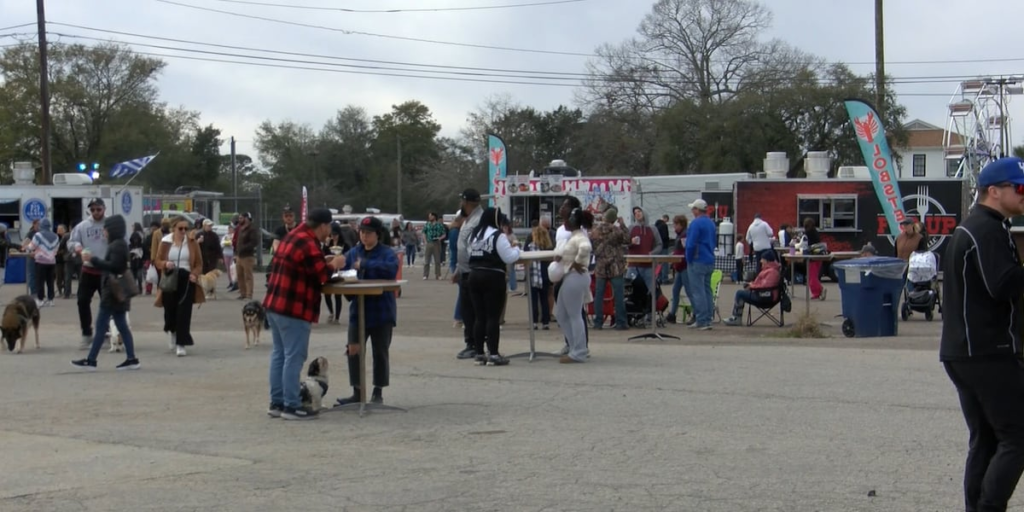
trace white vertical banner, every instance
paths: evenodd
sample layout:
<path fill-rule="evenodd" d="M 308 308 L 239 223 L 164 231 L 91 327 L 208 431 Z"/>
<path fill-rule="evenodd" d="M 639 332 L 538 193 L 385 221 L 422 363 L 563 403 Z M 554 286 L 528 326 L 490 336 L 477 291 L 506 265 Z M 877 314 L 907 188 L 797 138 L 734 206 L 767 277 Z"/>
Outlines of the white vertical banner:
<path fill-rule="evenodd" d="M 307 189 L 304 185 L 302 188 L 301 213 L 300 211 L 301 217 L 301 222 L 305 223 L 307 218 L 308 208 Z"/>

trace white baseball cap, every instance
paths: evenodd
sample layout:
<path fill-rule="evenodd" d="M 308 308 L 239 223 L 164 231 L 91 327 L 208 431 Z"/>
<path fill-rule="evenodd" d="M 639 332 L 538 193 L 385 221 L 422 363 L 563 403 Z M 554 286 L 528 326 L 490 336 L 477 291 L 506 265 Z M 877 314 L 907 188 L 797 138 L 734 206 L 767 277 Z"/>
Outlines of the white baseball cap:
<path fill-rule="evenodd" d="M 702 199 L 698 199 L 693 202 L 689 204 L 689 208 L 692 209 L 705 210 L 707 207 L 707 202 Z"/>

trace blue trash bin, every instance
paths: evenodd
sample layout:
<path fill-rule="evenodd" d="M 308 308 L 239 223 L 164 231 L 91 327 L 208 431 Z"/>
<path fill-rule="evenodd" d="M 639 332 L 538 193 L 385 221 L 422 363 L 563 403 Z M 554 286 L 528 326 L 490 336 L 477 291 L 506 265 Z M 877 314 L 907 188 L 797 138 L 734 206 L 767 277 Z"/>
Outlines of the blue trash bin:
<path fill-rule="evenodd" d="M 6 284 L 22 284 L 26 283 L 27 275 L 26 265 L 27 259 L 25 256 L 9 256 L 7 262 L 4 275 Z"/>
<path fill-rule="evenodd" d="M 869 257 L 842 261 L 835 264 L 841 292 L 842 313 L 845 318 L 842 328 L 844 334 L 848 337 L 869 337 L 896 336 L 898 331 L 897 322 L 904 281 L 904 274 L 907 263 L 901 259 L 890 257 Z"/>

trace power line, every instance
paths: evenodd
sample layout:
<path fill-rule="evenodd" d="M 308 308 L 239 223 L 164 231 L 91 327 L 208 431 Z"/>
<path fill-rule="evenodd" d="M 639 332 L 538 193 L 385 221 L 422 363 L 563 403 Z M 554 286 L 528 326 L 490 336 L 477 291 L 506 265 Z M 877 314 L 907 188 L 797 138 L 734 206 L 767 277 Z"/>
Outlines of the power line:
<path fill-rule="evenodd" d="M 511 78 L 537 80 L 581 81 L 586 79 L 608 82 L 630 82 L 629 78 L 595 74 L 565 72 L 561 73 L 544 71 L 514 70 L 457 66 L 442 66 L 362 59 L 352 59 L 341 57 L 251 48 L 135 34 L 97 29 L 62 23 L 53 24 L 119 34 L 126 34 L 136 37 L 170 41 L 187 44 L 272 53 L 293 56 L 347 60 L 380 64 L 393 64 L 424 67 L 435 67 L 440 69 L 415 69 L 349 64 L 269 57 L 225 52 L 219 52 L 174 46 L 159 45 L 129 41 L 119 41 L 58 32 L 49 32 L 55 36 L 106 42 L 111 42 L 165 50 L 189 52 L 218 56 L 296 64 L 341 67 L 370 70 L 445 74 L 459 76 L 469 76 L 493 78 Z M 917 76 L 893 77 L 892 81 L 893 85 L 906 84 L 953 83 L 968 79 L 975 78 L 975 75 L 945 75 L 941 76 Z M 671 79 L 663 81 L 667 85 L 685 85 L 697 83 L 693 80 Z M 831 83 L 832 79 L 820 77 L 814 80 L 821 84 Z M 777 82 L 785 82 L 789 79 L 779 78 Z"/>
<path fill-rule="evenodd" d="M 359 71 L 339 69 L 271 63 L 251 62 L 236 60 L 177 55 L 172 54 L 149 52 L 136 52 L 141 55 L 207 62 L 223 63 L 282 69 L 288 69 L 327 72 L 358 75 L 380 76 L 406 78 L 436 80 L 460 82 L 485 83 L 516 85 L 528 85 L 562 87 L 579 87 L 580 83 L 536 82 L 513 80 L 495 80 L 484 78 L 470 78 L 443 76 L 414 75 L 401 73 L 385 73 L 374 71 Z M 929 82 L 911 82 L 924 84 L 935 83 L 956 83 L 962 80 L 938 80 Z M 938 95 L 945 97 L 950 95 L 944 94 Z"/>
<path fill-rule="evenodd" d="M 429 68 L 506 73 L 522 73 L 538 75 L 572 76 L 583 78 L 593 78 L 598 75 L 587 73 L 513 69 L 447 65 L 346 57 L 340 56 L 287 51 L 222 44 L 149 35 L 50 21 L 48 25 L 55 25 L 103 33 L 178 43 L 227 49 L 291 56 L 368 63 Z M 888 64 L 907 64 L 924 63 L 941 64 L 950 63 L 1005 62 L 1024 61 L 1024 58 L 1008 58 L 1003 59 L 954 60 L 950 61 L 920 61 L 888 62 Z M 57 34 L 66 37 L 85 37 L 68 34 Z M 9 34 L 11 36 L 20 35 L 35 36 L 28 33 Z M 128 42 L 128 44 L 136 44 L 142 46 L 141 43 Z"/>
<path fill-rule="evenodd" d="M 287 8 L 302 10 L 331 11 L 336 11 L 350 13 L 388 13 L 421 12 L 468 11 L 521 8 L 585 2 L 589 0 L 561 0 L 514 4 L 487 6 L 432 8 L 390 9 L 356 9 L 333 7 L 294 5 L 279 4 L 246 0 L 215 0 L 225 3 Z"/>
<path fill-rule="evenodd" d="M 218 59 L 147 52 L 134 52 L 140 55 L 200 61 L 235 64 L 274 68 L 304 70 L 360 75 L 367 75 L 425 79 L 451 81 L 521 85 L 532 85 L 566 87 L 577 87 L 579 84 L 565 83 L 554 83 L 492 80 L 484 79 L 399 74 L 347 70 L 278 64 L 273 64 L 222 59 Z"/>
<path fill-rule="evenodd" d="M 5 27 L 0 28 L 0 31 L 27 27 L 36 25 L 38 23 L 34 22 L 30 22 L 32 23 L 27 23 Z"/>
<path fill-rule="evenodd" d="M 300 64 L 332 66 L 362 69 L 428 73 L 438 73 L 462 76 L 484 76 L 488 77 L 554 80 L 571 80 L 578 81 L 587 76 L 556 76 L 514 75 L 463 71 L 455 71 L 424 69 L 396 68 L 391 67 L 324 62 L 233 53 L 141 43 L 127 42 L 125 44 L 156 49 L 187 52 L 218 56 L 250 59 L 268 61 Z M 47 32 L 55 36 L 106 42 L 117 42 L 112 40 L 54 32 Z"/>
<path fill-rule="evenodd" d="M 586 73 L 560 72 L 537 70 L 526 70 L 445 65 L 357 58 L 266 49 L 204 42 L 138 34 L 126 32 L 93 28 L 79 25 L 54 22 L 48 22 L 48 24 L 112 34 L 186 44 L 221 48 L 292 56 L 382 64 L 448 69 L 480 71 L 561 75 L 588 77 L 593 75 Z M 64 34 L 68 37 L 77 37 L 70 35 Z"/>
<path fill-rule="evenodd" d="M 198 10 L 218 13 L 242 18 L 253 19 L 275 23 L 342 33 L 346 35 L 359 35 L 399 40 L 444 45 L 484 49 L 518 52 L 587 57 L 598 57 L 594 54 L 546 50 L 530 49 L 506 47 L 426 39 L 358 31 L 325 26 L 276 19 L 192 5 L 169 0 L 155 0 L 158 2 Z"/>

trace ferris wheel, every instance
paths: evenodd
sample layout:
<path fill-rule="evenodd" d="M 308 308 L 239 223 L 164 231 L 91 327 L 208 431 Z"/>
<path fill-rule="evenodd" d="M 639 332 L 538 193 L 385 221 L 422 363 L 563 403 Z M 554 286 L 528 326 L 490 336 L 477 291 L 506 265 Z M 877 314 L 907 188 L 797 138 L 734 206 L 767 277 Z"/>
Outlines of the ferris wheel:
<path fill-rule="evenodd" d="M 985 77 L 961 82 L 950 100 L 948 107 L 948 121 L 943 143 L 948 175 L 967 180 L 971 190 L 976 186 L 977 175 L 986 164 L 1008 154 L 1012 139 L 1007 107 L 1011 96 L 1024 93 L 1024 77 Z"/>

